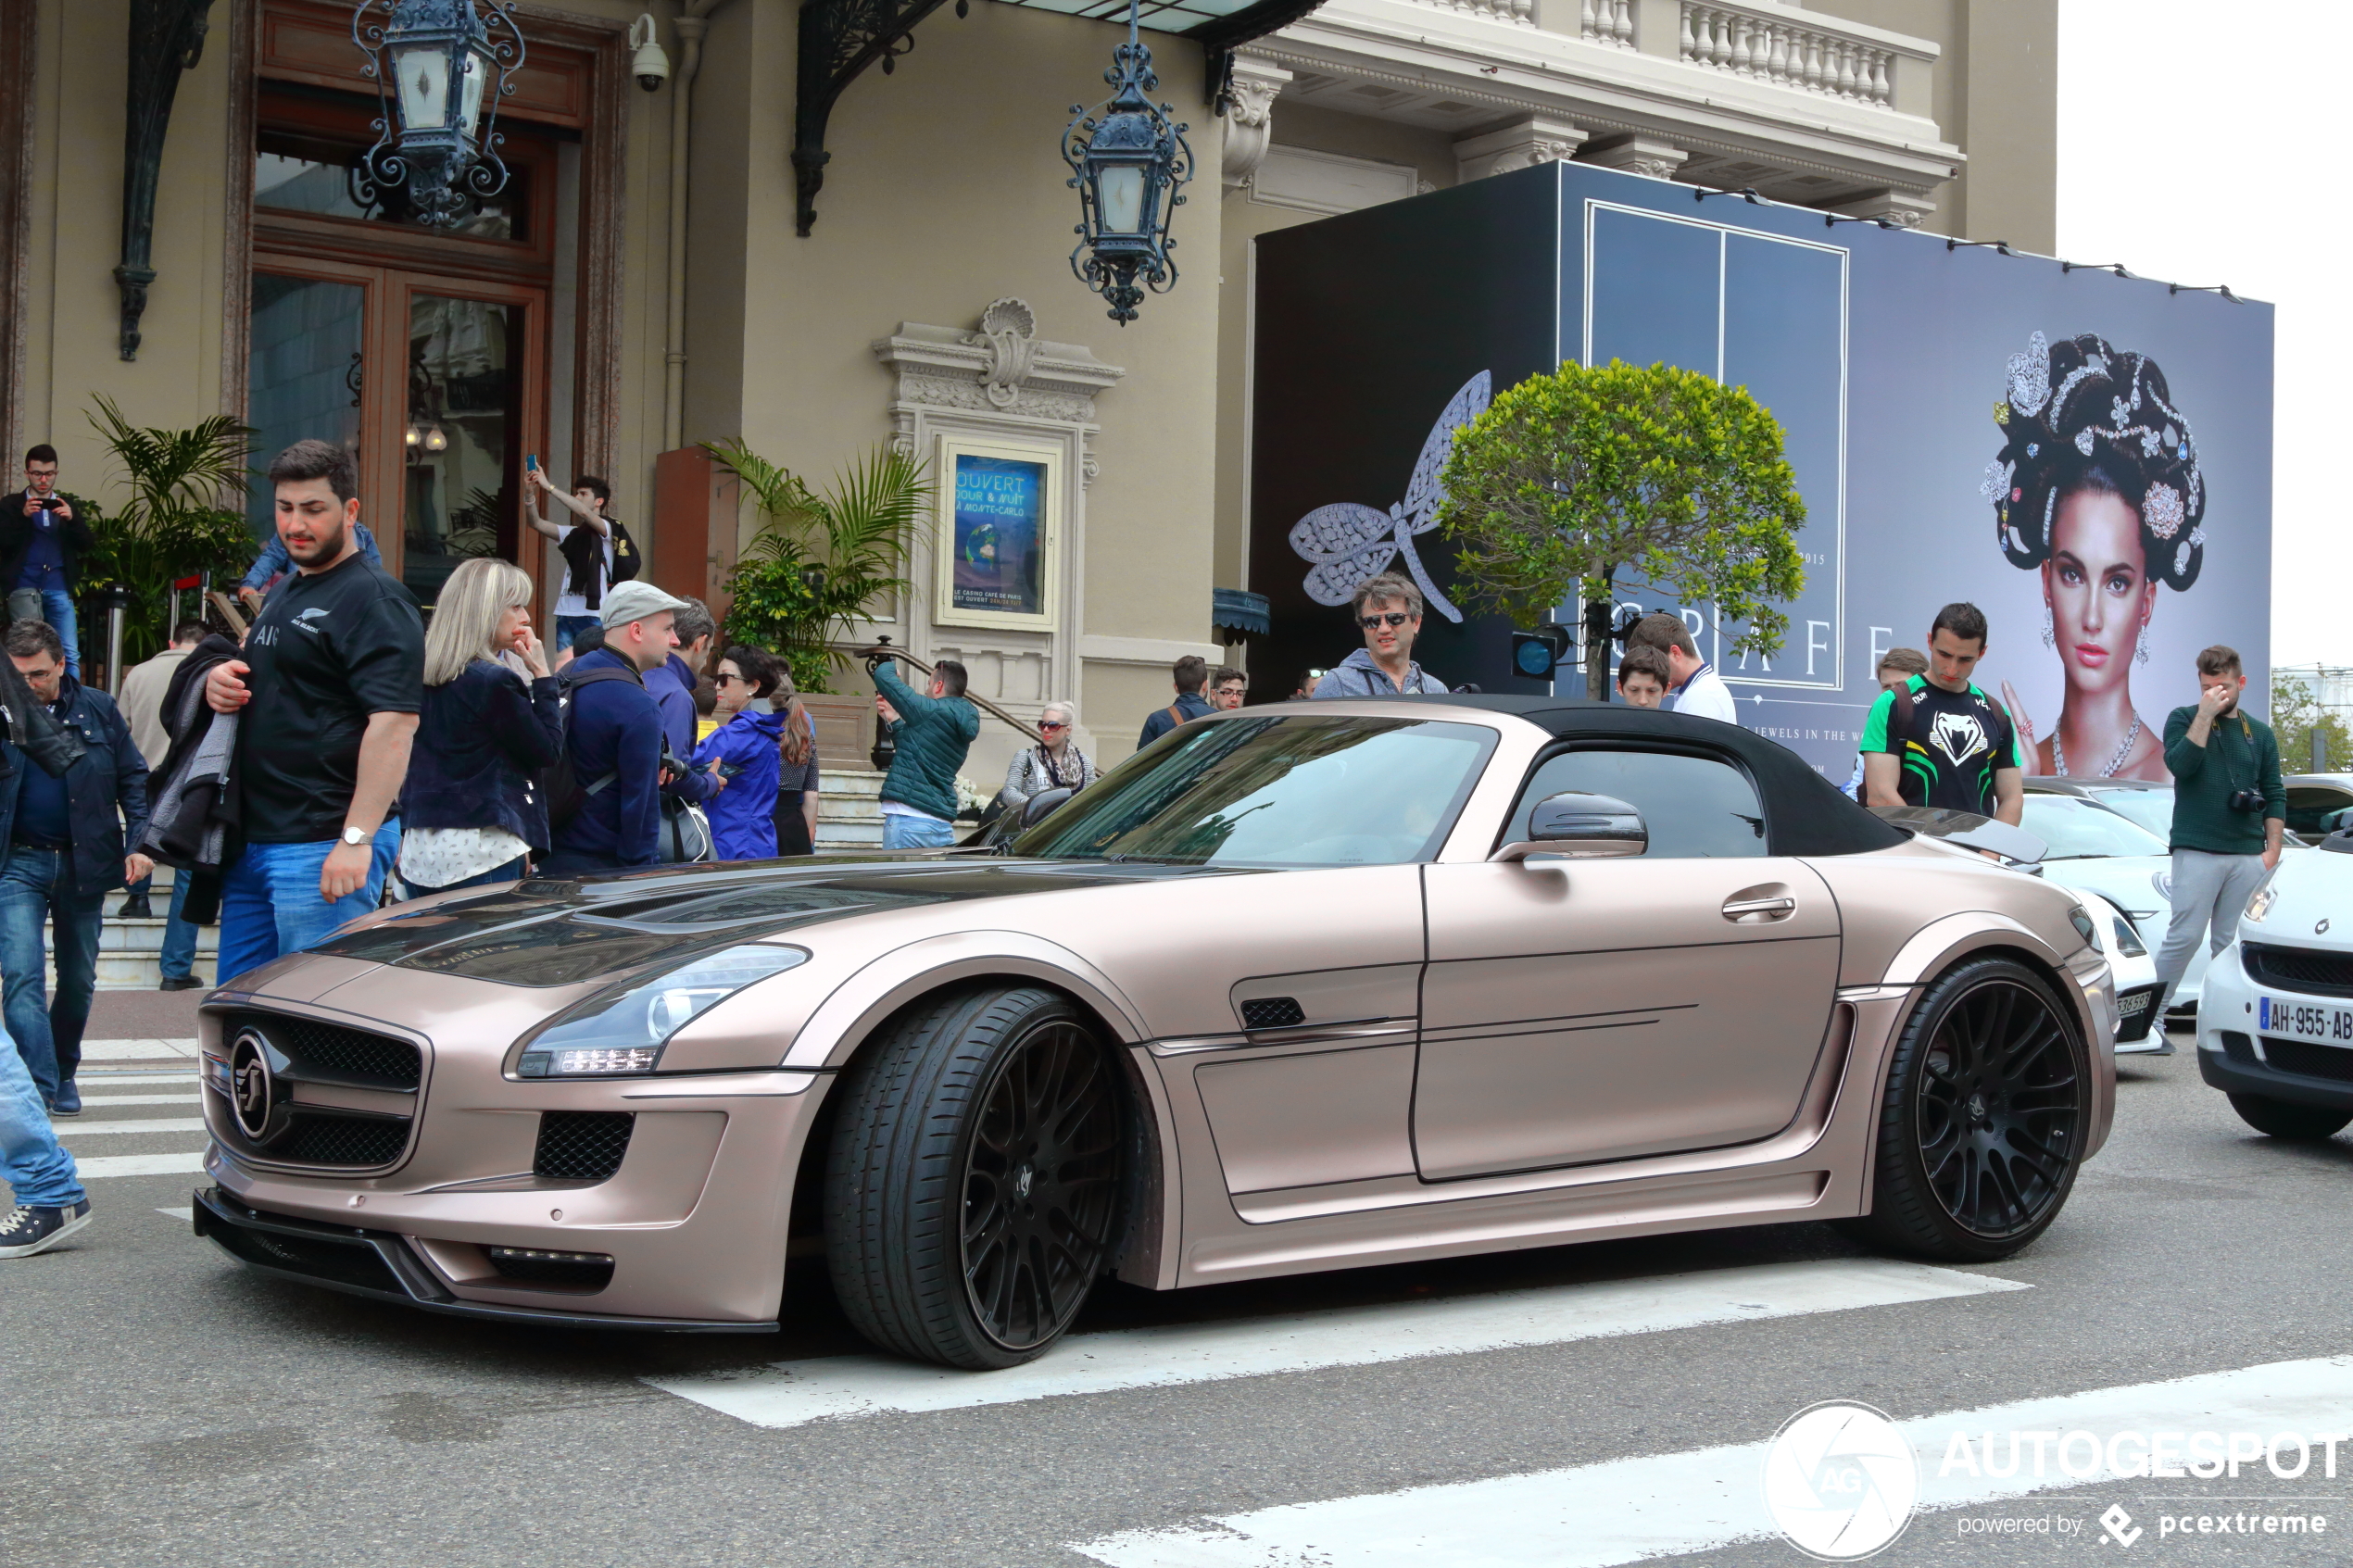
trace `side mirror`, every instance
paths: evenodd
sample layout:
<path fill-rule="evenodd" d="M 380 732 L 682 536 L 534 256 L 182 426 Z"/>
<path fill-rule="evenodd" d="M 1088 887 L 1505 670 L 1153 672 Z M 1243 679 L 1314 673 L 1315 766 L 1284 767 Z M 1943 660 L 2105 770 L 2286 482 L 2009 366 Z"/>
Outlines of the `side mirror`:
<path fill-rule="evenodd" d="M 1530 812 L 1528 840 L 1505 845 L 1489 858 L 1495 861 L 1520 861 L 1530 854 L 1542 853 L 1582 859 L 1620 858 L 1643 855 L 1649 843 L 1646 825 L 1638 809 L 1616 797 L 1582 792 L 1566 792 L 1543 799 Z"/>
<path fill-rule="evenodd" d="M 1020 816 L 1020 826 L 1024 829 L 1033 826 L 1067 801 L 1075 792 L 1069 787 L 1058 787 L 1040 791 L 1027 798 L 1024 803 Z"/>

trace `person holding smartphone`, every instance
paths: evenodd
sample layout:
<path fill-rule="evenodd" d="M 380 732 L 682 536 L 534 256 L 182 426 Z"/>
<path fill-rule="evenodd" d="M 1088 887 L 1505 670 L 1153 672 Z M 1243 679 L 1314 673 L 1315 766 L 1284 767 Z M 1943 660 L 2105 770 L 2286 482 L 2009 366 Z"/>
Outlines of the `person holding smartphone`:
<path fill-rule="evenodd" d="M 80 558 L 94 546 L 83 502 L 57 489 L 60 463 L 54 446 L 43 443 L 29 448 L 24 458 L 25 488 L 0 500 L 0 582 L 6 583 L 9 620 L 44 620 L 57 633 L 65 651 L 66 674 L 79 679 L 78 631 L 74 603 Z"/>
<path fill-rule="evenodd" d="M 613 526 L 607 515 L 611 495 L 610 485 L 597 476 L 578 475 L 569 495 L 556 489 L 533 454 L 525 466 L 528 521 L 535 531 L 555 542 L 566 563 L 565 582 L 555 606 L 559 644 L 570 647 L 580 633 L 599 623 L 603 595 L 613 583 Z M 539 498 L 543 494 L 578 521 L 557 522 L 543 515 Z"/>
<path fill-rule="evenodd" d="M 727 647 L 713 676 L 719 727 L 695 749 L 694 765 L 713 774 L 718 792 L 706 803 L 718 860 L 736 860 L 775 858 L 777 846 L 774 816 L 779 780 L 786 714 L 752 705 L 777 690 L 780 677 L 776 660 L 763 650 L 738 645 Z"/>
<path fill-rule="evenodd" d="M 2210 951 L 2217 956 L 2234 939 L 2241 913 L 2281 856 L 2284 825 L 2284 789 L 2275 735 L 2270 726 L 2245 715 L 2238 707 L 2246 681 L 2237 651 L 2217 644 L 2196 655 L 2200 700 L 2173 709 L 2165 725 L 2163 757 L 2174 781 L 2171 882 L 2171 919 L 2155 964 L 2166 1001 L 2181 981 L 2199 936 L 2210 934 Z"/>

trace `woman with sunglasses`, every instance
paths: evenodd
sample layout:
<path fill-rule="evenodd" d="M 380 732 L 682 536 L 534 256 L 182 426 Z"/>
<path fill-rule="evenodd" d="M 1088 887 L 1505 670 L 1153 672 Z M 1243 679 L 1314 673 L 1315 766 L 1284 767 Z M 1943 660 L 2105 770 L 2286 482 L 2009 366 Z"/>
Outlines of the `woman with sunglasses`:
<path fill-rule="evenodd" d="M 1082 789 L 1098 778 L 1100 770 L 1072 739 L 1076 718 L 1074 705 L 1057 700 L 1044 706 L 1038 726 L 1042 743 L 1017 753 L 1009 766 L 1005 784 L 1000 798 L 1005 810 L 1016 812 L 1032 795 L 1056 788 Z"/>
<path fill-rule="evenodd" d="M 776 690 L 780 673 L 773 657 L 757 648 L 733 645 L 724 651 L 713 677 L 719 727 L 697 747 L 693 763 L 698 770 L 714 772 L 724 783 L 707 806 L 718 860 L 773 859 L 778 854 L 773 817 L 778 786 L 784 714 L 750 705 Z"/>

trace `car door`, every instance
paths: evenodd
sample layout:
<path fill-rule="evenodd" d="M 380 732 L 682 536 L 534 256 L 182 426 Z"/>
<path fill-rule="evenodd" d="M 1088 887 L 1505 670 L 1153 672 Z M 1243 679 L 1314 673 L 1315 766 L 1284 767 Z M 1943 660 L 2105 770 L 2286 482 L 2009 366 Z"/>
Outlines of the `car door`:
<path fill-rule="evenodd" d="M 1713 753 L 1617 743 L 1575 746 L 1539 762 L 1516 806 L 1505 841 L 1523 838 L 1532 805 L 1561 791 L 1587 791 L 1628 800 L 1642 812 L 1651 837 L 1645 854 L 1623 859 L 1432 864 L 1424 868 L 1428 945 L 1413 1119 L 1417 1167 L 1427 1180 L 1543 1168 L 1743 1143 L 1773 1135 L 1794 1116 L 1822 1047 L 1838 975 L 1839 916 L 1826 884 L 1799 859 L 1771 855 L 1755 785 L 1733 759 Z"/>

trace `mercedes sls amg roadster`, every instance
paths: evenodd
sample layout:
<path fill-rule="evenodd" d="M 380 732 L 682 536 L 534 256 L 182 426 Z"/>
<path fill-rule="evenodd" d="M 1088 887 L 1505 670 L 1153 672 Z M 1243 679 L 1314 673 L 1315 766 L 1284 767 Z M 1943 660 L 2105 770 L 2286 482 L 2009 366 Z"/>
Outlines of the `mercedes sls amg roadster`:
<path fill-rule="evenodd" d="M 823 1261 L 849 1318 L 880 1347 L 960 1368 L 1000 1368 L 1045 1352 L 1106 1273 L 1151 1289 L 1637 1235 L 1823 1219 L 1903 1253 L 1965 1261 L 2007 1257 L 2050 1226 L 2112 1121 L 2114 987 L 2097 925 L 2068 892 L 1968 847 L 1973 817 L 1865 811 L 1771 740 L 1700 718 L 1542 698 L 1446 697 L 1252 707 L 1187 723 L 1071 798 L 1032 801 L 1023 831 L 988 848 L 708 866 L 523 883 L 391 908 L 224 985 L 204 1004 L 202 1050 L 210 1148 L 195 1227 L 254 1269 L 441 1312 L 577 1325 L 716 1332 L 775 1329 L 787 1257 Z"/>

